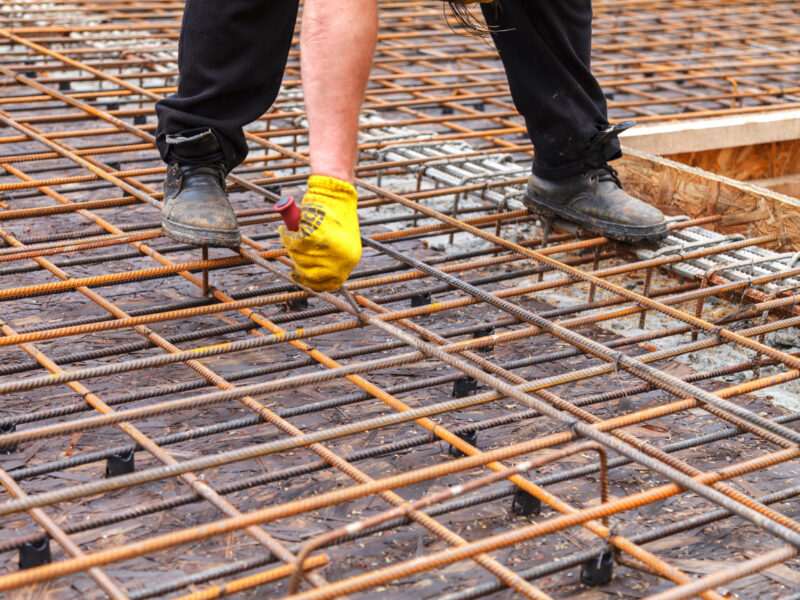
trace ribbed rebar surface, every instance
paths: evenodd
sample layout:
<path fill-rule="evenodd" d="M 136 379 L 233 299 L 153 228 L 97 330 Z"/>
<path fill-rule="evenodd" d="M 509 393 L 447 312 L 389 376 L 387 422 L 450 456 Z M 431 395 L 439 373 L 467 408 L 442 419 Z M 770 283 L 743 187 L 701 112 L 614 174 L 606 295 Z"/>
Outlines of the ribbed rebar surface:
<path fill-rule="evenodd" d="M 638 250 L 559 225 L 551 235 L 521 202 L 533 151 L 493 47 L 449 28 L 440 2 L 383 2 L 379 44 L 364 107 L 357 179 L 365 255 L 347 285 L 350 295 L 310 293 L 292 284 L 272 205 L 279 194 L 301 195 L 307 172 L 307 133 L 297 50 L 293 47 L 280 98 L 247 132 L 250 156 L 229 178 L 229 189 L 245 238 L 241 251 L 193 249 L 162 237 L 158 212 L 165 169 L 153 147 L 154 102 L 175 90 L 182 2 L 144 0 L 135 2 L 6 2 L 0 11 L 0 409 L 0 596 L 12 598 L 481 598 L 579 598 L 790 598 L 800 587 L 798 500 L 800 264 L 775 236 L 727 235 L 717 214 L 694 220 L 673 214 L 669 239 Z M 787 109 L 798 101 L 798 3 L 705 0 L 690 2 L 596 2 L 594 67 L 607 93 L 612 118 L 648 121 Z"/>

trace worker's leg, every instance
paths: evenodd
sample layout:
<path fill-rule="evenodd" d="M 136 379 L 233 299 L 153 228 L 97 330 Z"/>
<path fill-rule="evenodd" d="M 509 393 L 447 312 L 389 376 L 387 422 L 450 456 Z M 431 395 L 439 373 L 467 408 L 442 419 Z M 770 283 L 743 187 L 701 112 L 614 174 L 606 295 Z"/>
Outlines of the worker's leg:
<path fill-rule="evenodd" d="M 513 99 L 518 110 L 525 120 L 536 150 L 534 174 L 555 179 L 580 173 L 586 160 L 586 151 L 592 138 L 608 124 L 605 96 L 590 69 L 592 7 L 590 0 L 498 0 L 482 7 L 487 23 L 493 31 L 493 39 L 505 66 Z M 605 149 L 606 159 L 619 153 L 618 142 Z"/>
<path fill-rule="evenodd" d="M 162 210 L 162 229 L 171 237 L 191 244 L 236 247 L 241 239 L 235 217 L 225 192 L 225 175 L 245 158 L 247 149 L 242 127 L 260 117 L 271 105 L 279 90 L 293 34 L 298 4 L 297 0 L 239 0 L 227 2 L 208 0 L 187 0 L 180 36 L 178 62 L 180 75 L 177 93 L 157 103 L 156 108 L 159 120 L 157 146 L 168 167 L 164 206 Z"/>
<path fill-rule="evenodd" d="M 309 125 L 309 147 L 312 175 L 308 181 L 308 189 L 303 199 L 300 230 L 295 233 L 281 229 L 281 238 L 294 263 L 294 280 L 318 290 L 333 290 L 343 283 L 360 259 L 361 247 L 357 213 L 357 194 L 353 185 L 355 164 L 357 159 L 359 114 L 372 62 L 377 33 L 377 0 L 305 0 L 301 34 L 301 63 L 303 86 Z"/>
<path fill-rule="evenodd" d="M 226 167 L 229 171 L 245 158 L 248 151 L 241 128 L 262 116 L 272 104 L 279 91 L 295 25 L 298 0 L 240 0 L 225 2 L 210 0 L 187 0 L 179 40 L 178 68 L 180 74 L 177 93 L 157 103 L 159 149 L 165 160 L 169 148 L 165 141 L 166 136 L 211 129 L 218 139 L 224 155 Z"/>
<path fill-rule="evenodd" d="M 555 214 L 576 221 L 588 229 L 612 237 L 634 241 L 655 239 L 666 234 L 664 218 L 658 210 L 626 194 L 621 188 L 614 172 L 606 163 L 620 156 L 618 130 L 608 127 L 606 99 L 590 68 L 592 6 L 590 0 L 498 0 L 482 7 L 487 23 L 493 31 L 492 36 L 505 66 L 513 99 L 524 118 L 535 149 L 533 172 L 527 194 L 528 204 L 542 212 Z"/>
<path fill-rule="evenodd" d="M 360 110 L 373 58 L 377 34 L 377 0 L 305 0 L 301 33 L 301 58 L 302 82 L 309 125 L 309 146 L 312 174 L 325 175 L 352 182 L 358 150 L 358 130 Z"/>

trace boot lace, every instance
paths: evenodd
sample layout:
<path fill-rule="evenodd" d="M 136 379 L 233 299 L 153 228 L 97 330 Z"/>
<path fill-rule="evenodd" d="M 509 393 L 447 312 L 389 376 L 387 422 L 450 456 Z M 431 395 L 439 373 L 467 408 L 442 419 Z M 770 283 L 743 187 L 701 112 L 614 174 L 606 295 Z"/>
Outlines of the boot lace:
<path fill-rule="evenodd" d="M 596 169 L 593 176 L 600 182 L 612 182 L 618 187 L 622 188 L 622 185 L 617 172 L 614 168 L 607 164 L 604 164 Z"/>
<path fill-rule="evenodd" d="M 176 163 L 177 171 L 180 177 L 184 178 L 192 174 L 204 171 L 207 173 L 210 169 L 214 174 L 224 185 L 227 173 L 222 163 L 189 164 Z"/>

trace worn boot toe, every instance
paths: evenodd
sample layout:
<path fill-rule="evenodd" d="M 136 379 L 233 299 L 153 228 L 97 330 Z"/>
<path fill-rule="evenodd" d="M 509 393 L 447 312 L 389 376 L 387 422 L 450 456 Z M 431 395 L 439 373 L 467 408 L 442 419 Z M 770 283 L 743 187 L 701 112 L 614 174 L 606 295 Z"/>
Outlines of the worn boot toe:
<path fill-rule="evenodd" d="M 166 199 L 162 211 L 162 229 L 169 237 L 192 245 L 236 248 L 242 243 L 235 214 L 223 189 L 212 174 L 205 174 L 194 172 L 188 186 L 186 182 L 177 194 Z"/>

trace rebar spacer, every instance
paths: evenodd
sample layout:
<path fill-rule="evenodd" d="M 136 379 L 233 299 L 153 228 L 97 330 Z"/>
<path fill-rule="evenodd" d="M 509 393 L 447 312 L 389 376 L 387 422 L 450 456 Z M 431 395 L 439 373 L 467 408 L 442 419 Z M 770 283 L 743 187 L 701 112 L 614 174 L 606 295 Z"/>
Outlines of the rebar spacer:
<path fill-rule="evenodd" d="M 541 513 L 542 503 L 540 499 L 521 488 L 516 488 L 512 498 L 511 511 L 513 514 L 521 516 L 538 515 Z"/>
<path fill-rule="evenodd" d="M 12 423 L 8 424 L 0 425 L 0 434 L 8 434 L 16 432 L 16 423 Z M 16 444 L 11 446 L 0 447 L 0 454 L 11 454 L 17 450 L 18 446 Z"/>
<path fill-rule="evenodd" d="M 613 579 L 614 553 L 605 549 L 597 558 L 592 558 L 582 563 L 580 575 L 580 582 L 585 585 L 590 586 L 599 586 L 608 584 Z"/>
<path fill-rule="evenodd" d="M 135 453 L 133 449 L 123 454 L 113 454 L 107 458 L 105 473 L 105 477 L 113 477 L 133 473 L 135 469 Z"/>
<path fill-rule="evenodd" d="M 490 336 L 494 334 L 495 330 L 493 326 L 481 328 L 474 332 L 473 339 Z M 491 353 L 494 349 L 494 344 L 482 347 L 477 349 L 478 352 L 487 353 Z"/>
<path fill-rule="evenodd" d="M 477 392 L 478 384 L 476 379 L 468 376 L 464 376 L 454 380 L 453 385 L 452 396 L 458 398 L 462 398 L 474 393 Z"/>
<path fill-rule="evenodd" d="M 469 444 L 473 446 L 477 446 L 477 430 L 472 430 L 456 435 L 461 439 Z M 467 455 L 464 452 L 452 445 L 449 445 L 449 449 L 448 452 L 451 457 L 456 458 L 460 458 Z"/>
<path fill-rule="evenodd" d="M 287 301 L 285 306 L 286 306 L 287 311 L 300 310 L 304 310 L 309 308 L 309 304 L 308 297 L 301 298 Z"/>
<path fill-rule="evenodd" d="M 424 292 L 419 294 L 412 296 L 410 300 L 410 304 L 412 308 L 423 306 L 431 304 L 432 297 L 430 292 Z"/>
<path fill-rule="evenodd" d="M 21 570 L 27 569 L 50 563 L 52 562 L 52 556 L 50 546 L 50 538 L 46 537 L 38 542 L 27 542 L 19 548 L 19 554 L 18 565 Z"/>

